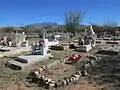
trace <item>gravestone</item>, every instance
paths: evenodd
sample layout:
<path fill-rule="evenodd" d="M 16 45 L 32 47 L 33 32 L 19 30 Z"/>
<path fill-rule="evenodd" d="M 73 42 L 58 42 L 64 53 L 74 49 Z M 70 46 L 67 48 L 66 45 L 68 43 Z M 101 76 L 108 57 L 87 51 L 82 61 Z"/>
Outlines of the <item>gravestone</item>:
<path fill-rule="evenodd" d="M 50 52 L 48 46 L 48 39 L 44 38 L 46 37 L 46 31 L 45 30 L 41 30 L 39 33 L 39 41 L 38 39 L 39 42 L 32 46 L 34 49 L 33 51 L 32 49 L 32 53 L 34 54 L 37 53 L 35 54 L 45 55 L 49 53 Z"/>
<path fill-rule="evenodd" d="M 51 53 L 48 47 L 48 39 L 45 38 L 45 30 L 41 30 L 39 33 L 39 42 L 34 44 L 33 46 L 32 44 L 32 53 L 31 54 L 18 56 L 18 57 L 12 60 L 8 61 L 9 64 L 7 64 L 11 67 L 15 66 L 14 67 L 13 69 L 17 68 L 20 69 L 24 69 L 31 65 L 32 64 L 34 64 L 45 59 L 48 59 L 52 57 Z"/>
<path fill-rule="evenodd" d="M 95 48 L 95 33 L 92 28 L 92 26 L 89 26 L 88 29 L 85 29 L 84 33 L 85 34 L 81 36 L 78 40 L 79 48 L 75 49 L 78 51 L 83 51 L 87 52 L 93 48 L 94 46 Z"/>
<path fill-rule="evenodd" d="M 24 42 L 26 42 L 26 44 L 28 44 L 28 43 L 25 39 L 26 36 L 24 32 L 22 33 L 18 33 L 18 32 L 17 30 L 15 34 L 14 32 L 11 36 L 11 42 L 12 46 L 22 46 L 20 45 Z M 25 45 L 27 46 L 29 45 Z"/>

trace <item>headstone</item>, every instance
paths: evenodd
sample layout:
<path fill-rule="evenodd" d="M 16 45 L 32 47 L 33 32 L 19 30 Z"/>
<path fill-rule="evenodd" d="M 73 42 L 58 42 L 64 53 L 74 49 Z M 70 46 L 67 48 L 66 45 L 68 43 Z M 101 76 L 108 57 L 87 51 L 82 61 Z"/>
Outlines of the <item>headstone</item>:
<path fill-rule="evenodd" d="M 21 46 L 22 41 L 23 42 L 25 42 L 27 43 L 25 44 L 29 44 L 25 41 L 25 36 L 26 36 L 24 32 L 22 33 L 18 33 L 18 32 L 17 30 L 15 34 L 14 32 L 11 36 L 11 40 L 12 46 Z M 27 46 L 28 46 L 29 45 L 27 45 Z"/>
<path fill-rule="evenodd" d="M 94 46 L 95 48 L 95 32 L 93 30 L 92 26 L 89 26 L 86 30 L 85 28 L 84 34 L 80 36 L 78 40 L 79 48 L 75 49 L 78 51 L 83 51 L 87 52 L 93 48 Z"/>
<path fill-rule="evenodd" d="M 46 37 L 46 31 L 45 30 L 41 30 L 39 33 L 39 40 L 38 45 L 36 45 L 32 46 L 32 47 L 34 51 L 33 50 L 34 55 L 35 53 L 39 53 L 41 55 L 45 55 L 49 52 L 48 43 L 48 39 L 44 38 Z M 39 49 L 36 49 L 37 48 Z M 36 51 L 35 52 L 35 50 L 36 50 Z"/>
<path fill-rule="evenodd" d="M 32 45 L 32 54 L 18 56 L 18 58 L 8 61 L 9 65 L 9 66 L 13 67 L 11 66 L 15 66 L 15 68 L 18 67 L 21 69 L 24 69 L 30 65 L 36 63 L 45 59 L 51 58 L 52 56 L 48 48 L 48 39 L 45 38 L 45 34 L 44 30 L 41 30 L 39 33 L 39 42 Z"/>

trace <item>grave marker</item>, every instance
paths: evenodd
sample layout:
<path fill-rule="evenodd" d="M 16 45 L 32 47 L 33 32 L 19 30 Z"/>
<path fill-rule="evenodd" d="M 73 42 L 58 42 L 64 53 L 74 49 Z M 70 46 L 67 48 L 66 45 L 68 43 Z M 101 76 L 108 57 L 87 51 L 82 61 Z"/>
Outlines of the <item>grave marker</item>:
<path fill-rule="evenodd" d="M 14 69 L 16 68 L 20 69 L 24 69 L 31 65 L 32 64 L 36 63 L 45 59 L 47 59 L 51 57 L 52 57 L 50 50 L 48 48 L 48 39 L 45 38 L 45 30 L 43 30 L 39 32 L 39 42 L 33 45 L 32 46 L 32 53 L 27 55 L 23 55 L 19 56 L 15 59 L 8 61 L 9 65 L 8 63 L 9 66 L 14 66 L 13 70 Z"/>

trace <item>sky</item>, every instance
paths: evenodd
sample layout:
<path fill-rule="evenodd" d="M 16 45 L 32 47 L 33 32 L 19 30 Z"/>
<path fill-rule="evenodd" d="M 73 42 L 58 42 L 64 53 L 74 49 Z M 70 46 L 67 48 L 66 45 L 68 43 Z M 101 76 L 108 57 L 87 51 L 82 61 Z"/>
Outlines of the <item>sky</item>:
<path fill-rule="evenodd" d="M 56 22 L 59 24 L 64 24 L 65 13 L 71 11 L 75 12 L 79 12 L 79 11 L 84 13 L 84 15 L 83 19 L 81 23 L 84 24 L 88 24 L 92 23 L 101 25 L 102 24 L 103 24 L 108 20 L 115 22 L 119 25 L 120 25 L 120 0 L 0 0 L 0 12 L 1 10 L 0 17 L 0 25 L 1 27 L 8 26 L 24 26 L 30 24 L 38 23 L 43 22 Z"/>

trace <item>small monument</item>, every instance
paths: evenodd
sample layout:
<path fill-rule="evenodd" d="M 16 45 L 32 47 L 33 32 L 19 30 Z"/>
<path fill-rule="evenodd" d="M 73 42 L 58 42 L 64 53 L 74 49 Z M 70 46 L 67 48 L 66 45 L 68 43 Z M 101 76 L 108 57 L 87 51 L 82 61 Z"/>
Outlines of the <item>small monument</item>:
<path fill-rule="evenodd" d="M 50 47 L 54 45 L 58 45 L 60 43 L 56 38 L 54 34 L 50 37 L 48 37 L 48 46 Z"/>
<path fill-rule="evenodd" d="M 94 47 L 95 47 L 95 31 L 94 33 L 93 29 L 91 25 L 86 29 L 85 28 L 84 34 L 79 36 L 78 42 L 79 48 L 77 48 L 77 51 L 85 51 L 86 52 L 90 50 Z"/>
<path fill-rule="evenodd" d="M 1 34 L 0 41 L 0 46 L 3 47 L 23 47 L 28 46 L 28 41 L 25 40 L 26 36 L 24 32 L 20 33 L 19 34 L 17 30 L 14 34 L 13 32 L 11 33 L 5 33 L 5 36 L 3 33 L 3 37 Z"/>
<path fill-rule="evenodd" d="M 50 53 L 50 51 L 48 47 L 48 40 L 49 39 L 45 38 L 46 35 L 46 31 L 45 30 L 41 30 L 39 33 L 39 42 L 34 44 L 35 45 L 32 45 L 33 50 L 32 48 L 32 54 L 46 55 L 46 54 Z"/>

